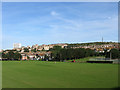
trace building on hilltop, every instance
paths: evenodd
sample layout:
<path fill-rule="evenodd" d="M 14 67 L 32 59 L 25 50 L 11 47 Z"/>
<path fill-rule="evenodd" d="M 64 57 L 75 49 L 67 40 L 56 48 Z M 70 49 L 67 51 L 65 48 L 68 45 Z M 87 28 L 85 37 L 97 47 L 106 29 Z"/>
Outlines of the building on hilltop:
<path fill-rule="evenodd" d="M 21 48 L 21 43 L 14 43 L 13 46 L 14 50 L 15 49 Z"/>

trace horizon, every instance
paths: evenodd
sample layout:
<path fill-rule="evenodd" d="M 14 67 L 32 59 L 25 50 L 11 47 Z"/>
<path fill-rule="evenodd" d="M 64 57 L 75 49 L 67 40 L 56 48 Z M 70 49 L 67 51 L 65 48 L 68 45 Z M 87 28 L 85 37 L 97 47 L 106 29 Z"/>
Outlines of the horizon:
<path fill-rule="evenodd" d="M 40 45 L 44 44 L 57 43 L 80 43 L 93 42 L 97 42 L 102 41 L 102 37 L 104 38 L 104 42 L 112 41 L 113 42 L 117 42 L 118 40 L 118 3 L 116 2 L 65 2 L 61 2 L 63 3 L 57 2 L 8 2 L 3 2 L 2 10 L 3 22 L 2 24 L 3 28 L 3 32 L 2 37 L 3 35 L 2 41 L 3 39 L 2 47 L 3 45 L 2 49 L 8 49 L 13 48 L 13 43 L 18 42 L 25 46 L 29 46 L 34 45 L 37 43 L 41 44 Z"/>

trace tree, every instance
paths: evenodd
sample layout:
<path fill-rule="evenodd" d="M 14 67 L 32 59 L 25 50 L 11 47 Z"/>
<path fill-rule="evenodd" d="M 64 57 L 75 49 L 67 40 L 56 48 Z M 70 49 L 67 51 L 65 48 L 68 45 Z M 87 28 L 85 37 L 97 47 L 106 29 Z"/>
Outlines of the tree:
<path fill-rule="evenodd" d="M 119 50 L 117 49 L 111 49 L 110 53 L 110 57 L 113 59 L 118 59 L 119 57 Z"/>
<path fill-rule="evenodd" d="M 15 53 L 14 54 L 14 59 L 19 60 L 22 58 L 21 54 L 17 52 Z"/>
<path fill-rule="evenodd" d="M 49 58 L 46 54 L 44 58 L 45 60 L 49 60 Z"/>
<path fill-rule="evenodd" d="M 35 47 L 34 49 L 30 50 L 33 52 L 36 52 L 37 51 Z"/>
<path fill-rule="evenodd" d="M 69 60 L 74 59 L 78 59 L 86 57 L 92 56 L 96 54 L 95 51 L 91 50 L 91 49 L 77 48 L 73 49 L 75 48 L 65 48 L 55 47 L 50 51 L 52 51 L 52 55 L 54 58 L 54 60 L 59 60 L 57 61 L 64 60 Z"/>
<path fill-rule="evenodd" d="M 111 49 L 109 52 L 105 51 L 105 56 L 106 58 L 117 59 L 120 57 L 120 51 L 117 49 Z"/>
<path fill-rule="evenodd" d="M 90 49 L 86 49 L 86 53 L 85 56 L 87 57 L 95 55 L 95 52 L 94 51 Z"/>
<path fill-rule="evenodd" d="M 2 54 L 2 58 L 7 58 L 5 53 L 3 51 Z"/>
<path fill-rule="evenodd" d="M 61 46 L 55 46 L 51 49 L 52 53 L 52 57 L 55 57 L 52 59 L 56 60 L 60 60 L 60 54 Z"/>
<path fill-rule="evenodd" d="M 9 59 L 13 60 L 14 58 L 14 52 L 13 51 L 9 51 L 6 55 L 6 58 Z"/>
<path fill-rule="evenodd" d="M 29 49 L 28 48 L 24 48 L 24 52 L 29 52 Z"/>
<path fill-rule="evenodd" d="M 12 50 L 10 51 L 9 52 L 5 54 L 6 53 L 2 52 L 2 57 L 3 59 L 12 60 L 20 60 L 22 57 L 20 53 L 16 52 L 14 53 Z"/>

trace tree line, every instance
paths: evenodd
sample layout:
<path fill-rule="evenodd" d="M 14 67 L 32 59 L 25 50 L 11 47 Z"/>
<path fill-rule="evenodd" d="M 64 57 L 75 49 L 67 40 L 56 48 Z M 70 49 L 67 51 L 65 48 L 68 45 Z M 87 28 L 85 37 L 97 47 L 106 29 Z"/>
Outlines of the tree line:
<path fill-rule="evenodd" d="M 95 45 L 99 45 L 110 44 L 118 44 L 114 42 L 91 42 L 89 43 L 80 43 L 68 44 L 68 47 L 72 47 L 83 46 Z"/>
<path fill-rule="evenodd" d="M 108 52 L 107 50 L 104 50 L 104 54 L 103 52 L 95 52 L 94 50 L 82 48 L 73 48 L 75 49 L 71 48 L 62 48 L 59 46 L 54 46 L 50 51 L 52 52 L 51 55 L 53 59 L 53 60 L 58 61 L 65 60 L 78 59 L 87 57 L 98 56 L 104 56 L 106 58 L 116 59 L 120 58 L 120 51 L 117 49 L 112 49 Z"/>
<path fill-rule="evenodd" d="M 96 52 L 94 50 L 82 48 L 73 48 L 75 49 L 71 48 L 61 48 L 61 46 L 55 46 L 48 51 L 51 51 L 51 55 L 49 56 L 45 55 L 44 61 L 45 60 L 49 60 L 50 57 L 51 59 L 52 60 L 57 61 L 61 61 L 74 59 L 78 59 L 87 57 L 98 56 L 103 56 L 107 58 L 116 59 L 120 58 L 120 50 L 116 49 L 111 49 L 110 51 L 106 50 L 104 50 L 104 53 Z M 21 60 L 22 57 L 20 53 L 16 51 L 10 50 L 12 51 L 8 51 L 8 53 L 2 52 L 2 56 L 3 60 Z"/>
<path fill-rule="evenodd" d="M 104 54 L 106 58 L 116 59 L 120 59 L 120 50 L 116 49 L 111 49 L 108 53 L 106 49 Z"/>
<path fill-rule="evenodd" d="M 7 53 L 2 52 L 2 59 L 5 60 L 20 60 L 22 58 L 21 54 L 17 52 L 10 51 Z"/>
<path fill-rule="evenodd" d="M 52 54 L 51 52 L 52 55 L 51 55 L 53 59 L 53 60 L 62 61 L 60 60 L 65 60 L 78 59 L 87 57 L 92 56 L 98 56 L 99 54 L 93 50 L 89 49 L 79 48 L 74 49 L 72 48 L 62 48 L 59 46 L 54 46 L 53 49 L 51 49 Z"/>

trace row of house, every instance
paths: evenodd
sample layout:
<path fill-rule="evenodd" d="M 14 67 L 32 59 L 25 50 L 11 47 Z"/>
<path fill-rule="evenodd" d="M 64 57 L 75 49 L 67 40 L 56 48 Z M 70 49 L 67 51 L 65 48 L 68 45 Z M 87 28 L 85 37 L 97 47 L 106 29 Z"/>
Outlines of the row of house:
<path fill-rule="evenodd" d="M 50 61 L 51 57 L 50 59 L 51 52 L 50 51 L 48 52 L 42 51 L 44 52 L 20 52 L 20 53 L 22 56 L 22 60 L 36 60 L 45 59 L 45 56 L 48 56 Z"/>
<path fill-rule="evenodd" d="M 30 51 L 34 49 L 36 49 L 36 51 L 49 50 L 49 49 L 54 47 L 55 46 L 61 46 L 61 48 L 63 48 L 67 47 L 67 44 L 54 44 L 44 45 L 46 44 L 40 45 L 36 44 L 32 46 L 26 46 L 28 47 L 23 46 L 20 48 L 13 48 L 16 50 L 22 52 L 24 52 L 25 47 L 26 48 Z"/>
<path fill-rule="evenodd" d="M 36 44 L 32 46 L 26 46 L 28 47 L 23 46 L 21 48 L 13 48 L 17 50 L 17 51 L 24 52 L 25 47 L 26 48 L 30 51 L 33 51 L 31 50 L 36 49 L 36 51 L 48 50 L 54 47 L 55 46 L 61 46 L 61 48 L 65 48 L 70 44 L 66 44 L 62 43 L 60 44 L 61 43 L 57 44 L 52 44 L 44 45 L 46 44 L 40 45 Z M 96 51 L 97 52 L 101 52 L 105 50 L 105 49 L 108 50 L 112 49 L 113 48 L 119 48 L 119 44 L 117 43 L 113 43 L 109 44 L 104 44 L 98 45 L 94 44 L 90 45 L 82 45 L 71 47 L 74 48 L 83 48 L 87 49 L 88 48 Z M 18 44 L 17 43 L 18 47 L 19 47 L 22 45 L 20 44 L 21 45 Z M 15 46 L 16 47 L 16 43 Z"/>
<path fill-rule="evenodd" d="M 26 46 L 19 47 L 21 46 L 21 44 L 19 45 L 20 44 L 15 44 L 15 48 L 12 50 L 16 50 L 19 51 L 19 52 L 22 56 L 22 60 L 32 60 L 36 59 L 34 60 L 44 59 L 46 55 L 47 56 L 48 56 L 50 60 L 51 58 L 50 56 L 51 52 L 47 50 L 49 50 L 49 49 L 54 47 L 55 46 L 61 46 L 61 48 L 65 48 L 70 44 L 65 44 L 61 43 L 63 44 L 51 44 L 47 45 L 43 44 L 44 45 L 38 45 L 38 44 L 31 46 L 24 47 Z M 95 44 L 89 45 L 84 45 L 74 46 L 71 48 L 83 48 L 87 49 L 88 48 L 96 51 L 97 52 L 104 52 L 104 50 L 108 50 L 109 51 L 113 48 L 119 48 L 119 44 L 117 43 L 111 43 L 113 44 L 108 44 L 94 45 Z M 24 51 L 25 48 L 26 48 L 30 51 L 27 52 Z M 31 50 L 34 50 L 32 49 L 36 49 L 36 52 L 32 52 Z M 5 53 L 8 53 L 9 51 L 10 50 L 6 50 Z M 3 50 L 0 51 L 1 53 Z"/>
<path fill-rule="evenodd" d="M 113 44 L 109 44 L 97 45 L 90 45 L 86 46 L 88 45 L 83 46 L 83 45 L 72 47 L 73 48 L 83 48 L 87 49 L 88 48 L 96 51 L 97 52 L 104 52 L 104 50 L 110 50 L 114 48 L 118 48 L 117 49 L 119 48 L 119 44 L 117 43 Z"/>
<path fill-rule="evenodd" d="M 49 49 L 54 47 L 55 46 L 61 46 L 61 48 L 67 47 L 67 44 L 54 44 L 44 45 L 46 44 L 41 45 L 35 44 L 37 45 L 33 45 L 32 48 L 34 49 L 35 48 L 39 50 L 49 50 Z M 30 47 L 29 46 L 29 48 L 30 48 Z"/>
<path fill-rule="evenodd" d="M 21 55 L 22 56 L 22 60 L 34 60 L 45 59 L 45 56 L 49 57 L 49 60 L 51 60 L 50 54 L 52 53 L 50 51 L 46 51 L 49 50 L 51 48 L 53 48 L 55 46 L 61 46 L 61 48 L 63 48 L 67 47 L 67 44 L 54 44 L 44 45 L 46 44 L 40 45 L 36 44 L 32 46 L 26 46 L 28 47 L 23 46 L 22 47 L 20 43 L 14 43 L 13 45 L 13 49 L 11 49 L 15 52 L 18 51 Z M 11 50 L 5 50 L 4 54 L 5 52 L 5 54 L 9 52 Z M 33 49 L 36 49 L 36 52 L 32 52 Z M 27 50 L 29 51 L 25 52 L 25 48 L 29 49 Z M 1 50 L 2 53 L 4 50 Z"/>

